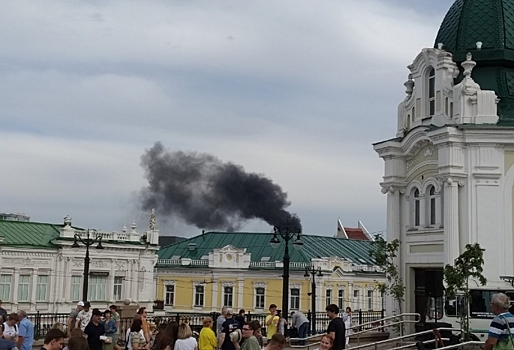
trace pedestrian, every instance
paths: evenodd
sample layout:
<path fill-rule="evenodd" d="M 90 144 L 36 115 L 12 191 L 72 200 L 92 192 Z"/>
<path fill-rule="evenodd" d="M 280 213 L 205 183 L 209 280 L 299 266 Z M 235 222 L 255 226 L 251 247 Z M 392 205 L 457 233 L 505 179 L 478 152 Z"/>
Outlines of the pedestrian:
<path fill-rule="evenodd" d="M 261 350 L 258 340 L 254 334 L 254 330 L 250 322 L 247 322 L 243 325 L 242 330 L 242 336 L 244 340 L 243 344 L 240 349 L 241 350 Z"/>
<path fill-rule="evenodd" d="M 313 349 L 316 350 L 331 350 L 333 346 L 333 339 L 327 334 L 326 334 L 322 336 L 320 342 L 320 347 L 317 349 Z"/>
<path fill-rule="evenodd" d="M 276 333 L 268 341 L 268 343 L 264 350 L 283 350 L 286 345 L 287 344 L 286 339 L 283 335 Z"/>
<path fill-rule="evenodd" d="M 344 314 L 343 312 L 343 320 L 345 325 L 346 331 L 346 335 L 345 333 L 346 338 L 344 339 L 346 339 L 345 343 L 347 348 L 349 348 L 349 343 L 351 330 L 352 320 L 352 311 L 350 307 L 346 307 L 346 310 Z"/>
<path fill-rule="evenodd" d="M 19 319 L 18 330 L 18 339 L 16 343 L 19 350 L 32 350 L 34 339 L 34 327 L 31 321 L 27 317 L 27 313 L 23 310 L 18 310 L 17 314 Z"/>
<path fill-rule="evenodd" d="M 277 333 L 277 327 L 279 322 L 279 318 L 277 314 L 277 305 L 272 303 L 269 307 L 269 311 L 270 313 L 266 318 L 265 322 L 267 334 L 267 339 L 271 339 L 274 334 Z"/>
<path fill-rule="evenodd" d="M 120 322 L 121 318 L 118 312 L 117 313 L 117 308 L 114 304 L 109 307 L 109 309 L 111 312 L 111 317 L 114 321 L 116 325 L 117 329 L 116 333 L 114 334 L 113 339 L 114 349 L 117 350 L 121 350 L 121 348 L 118 344 L 119 337 L 120 331 Z"/>
<path fill-rule="evenodd" d="M 90 302 L 86 301 L 82 309 L 78 314 L 76 321 L 75 327 L 80 327 L 83 332 L 89 323 L 92 317 L 92 313 L 91 306 Z"/>
<path fill-rule="evenodd" d="M 193 336 L 192 331 L 190 327 L 187 323 L 179 324 L 177 339 L 174 346 L 174 350 L 198 350 L 198 344 L 196 340 Z"/>
<path fill-rule="evenodd" d="M 82 310 L 84 305 L 84 301 L 79 301 L 74 309 L 71 311 L 67 321 L 67 333 L 68 337 L 70 336 L 71 332 L 75 327 L 76 329 L 76 321 L 79 314 Z"/>
<path fill-rule="evenodd" d="M 213 321 L 211 317 L 205 317 L 203 320 L 203 327 L 199 335 L 199 350 L 213 350 L 217 349 L 218 343 L 217 337 L 212 329 Z"/>
<path fill-rule="evenodd" d="M 110 337 L 113 344 L 117 344 L 115 342 L 115 336 L 117 332 L 116 322 L 112 319 L 111 311 L 109 309 L 104 311 L 104 318 L 105 336 Z"/>
<path fill-rule="evenodd" d="M 221 314 L 218 317 L 216 321 L 216 333 L 218 340 L 218 344 L 221 344 L 220 339 L 221 336 L 223 323 L 226 321 L 226 313 L 227 307 L 225 306 L 223 306 L 221 310 Z"/>
<path fill-rule="evenodd" d="M 238 314 L 235 318 L 236 321 L 238 322 L 240 330 L 242 328 L 246 320 L 245 319 L 245 311 L 244 309 L 240 309 Z"/>
<path fill-rule="evenodd" d="M 2 306 L 2 300 L 0 300 L 0 324 L 3 324 L 7 319 L 7 312 Z"/>
<path fill-rule="evenodd" d="M 0 350 L 17 350 L 16 343 L 12 341 L 0 338 Z"/>
<path fill-rule="evenodd" d="M 287 320 L 283 317 L 281 310 L 277 310 L 277 315 L 279 319 L 277 326 L 277 332 L 285 336 L 286 336 L 285 332 L 286 328 L 287 323 L 288 324 Z"/>
<path fill-rule="evenodd" d="M 135 317 L 130 327 L 127 331 L 128 335 L 126 339 L 127 339 L 127 350 L 135 350 L 148 349 L 147 345 L 142 328 L 142 320 L 139 316 L 138 318 Z"/>
<path fill-rule="evenodd" d="M 486 339 L 484 350 L 492 350 L 493 348 L 510 349 L 514 348 L 514 341 L 513 337 L 514 331 L 514 315 L 509 312 L 508 310 L 510 306 L 510 300 L 508 296 L 503 293 L 493 294 L 491 301 L 491 311 L 496 315 L 491 322 L 487 340 Z"/>
<path fill-rule="evenodd" d="M 3 323 L 3 329 L 2 338 L 16 342 L 17 340 L 18 332 L 18 328 L 17 324 L 18 320 L 18 316 L 16 313 L 12 313 L 7 316 L 7 321 Z"/>
<path fill-rule="evenodd" d="M 240 339 L 236 339 L 235 341 L 231 338 L 231 334 L 238 329 L 238 325 L 237 321 L 233 317 L 233 309 L 227 307 L 226 312 L 226 319 L 222 326 L 222 332 L 220 337 L 220 341 L 218 343 L 218 348 L 225 350 L 235 350 L 239 347 L 238 343 Z"/>
<path fill-rule="evenodd" d="M 147 318 L 148 311 L 147 311 L 146 307 L 140 307 L 137 313 L 138 314 L 141 316 L 142 320 L 142 328 L 146 342 L 149 343 L 150 341 L 150 331 L 148 323 Z"/>
<path fill-rule="evenodd" d="M 175 343 L 177 339 L 178 331 L 178 323 L 172 320 L 166 327 L 166 328 L 158 333 L 156 341 L 155 350 L 173 350 Z"/>
<path fill-rule="evenodd" d="M 61 350 L 63 346 L 64 340 L 66 337 L 66 333 L 58 329 L 50 329 L 47 333 L 44 340 L 44 345 L 39 349 L 42 350 Z"/>
<path fill-rule="evenodd" d="M 291 314 L 291 321 L 292 327 L 296 328 L 298 331 L 298 337 L 300 338 L 299 345 L 304 346 L 305 344 L 305 339 L 306 339 L 310 324 L 308 319 L 305 314 L 300 311 L 292 311 Z"/>
<path fill-rule="evenodd" d="M 86 348 L 87 350 L 89 347 L 87 343 L 87 340 L 85 339 L 83 331 L 79 328 L 74 328 L 70 333 L 68 340 L 68 345 L 63 348 L 63 350 L 69 350 L 70 343 L 73 337 L 74 338 L 80 338 L 84 339 Z M 75 345 L 78 347 L 82 346 L 78 343 Z"/>
<path fill-rule="evenodd" d="M 68 342 L 68 346 L 64 349 L 73 350 L 89 350 L 89 346 L 87 340 L 83 336 L 77 337 L 73 337 L 72 335 Z M 80 329 L 76 329 L 73 331 L 78 330 L 82 331 Z"/>
<path fill-rule="evenodd" d="M 90 350 L 102 350 L 103 346 L 102 341 L 99 337 L 105 334 L 105 329 L 104 325 L 100 321 L 101 313 L 98 308 L 94 308 L 91 313 L 91 320 L 84 330 L 84 334 L 86 334 Z"/>
<path fill-rule="evenodd" d="M 250 320 L 250 325 L 254 332 L 254 335 L 257 339 L 259 343 L 260 348 L 263 349 L 264 347 L 264 340 L 262 334 L 262 327 L 259 321 L 257 320 L 252 320 L 251 322 Z"/>
<path fill-rule="evenodd" d="M 326 307 L 327 317 L 331 320 L 328 326 L 327 333 L 333 340 L 333 345 L 332 350 L 340 350 L 345 349 L 345 340 L 346 334 L 345 329 L 345 325 L 343 321 L 339 316 L 340 311 L 338 306 L 334 304 L 331 304 Z"/>

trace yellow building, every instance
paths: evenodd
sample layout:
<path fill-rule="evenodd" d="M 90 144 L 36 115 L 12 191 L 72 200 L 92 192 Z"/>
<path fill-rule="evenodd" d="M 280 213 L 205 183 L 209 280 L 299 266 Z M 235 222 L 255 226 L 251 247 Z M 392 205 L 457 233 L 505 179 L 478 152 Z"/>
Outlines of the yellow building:
<path fill-rule="evenodd" d="M 161 248 L 158 253 L 159 257 L 156 267 L 157 282 L 156 299 L 164 302 L 164 312 L 208 312 L 219 311 L 224 304 L 237 310 L 242 308 L 251 313 L 265 313 L 270 303 L 275 303 L 280 309 L 282 300 L 282 277 L 284 246 L 283 239 L 277 248 L 271 248 L 270 241 L 274 234 L 267 233 L 216 232 L 206 232 L 201 235 Z M 290 243 L 289 309 L 305 311 L 311 310 L 311 286 L 312 276 L 304 277 L 306 267 L 321 268 L 323 277 L 316 277 L 316 311 L 324 311 L 325 306 L 331 303 L 339 304 L 340 309 L 349 306 L 355 309 L 382 311 L 382 297 L 376 289 L 377 282 L 385 282 L 385 276 L 378 272 L 369 255 L 371 241 L 366 239 L 359 240 L 309 235 L 302 235 L 303 246 L 302 250 L 295 250 Z"/>

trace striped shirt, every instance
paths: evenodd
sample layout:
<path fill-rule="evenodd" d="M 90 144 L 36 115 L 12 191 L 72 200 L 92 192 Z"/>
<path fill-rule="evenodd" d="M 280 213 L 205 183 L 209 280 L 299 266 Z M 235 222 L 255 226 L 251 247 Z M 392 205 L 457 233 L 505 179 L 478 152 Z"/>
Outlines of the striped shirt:
<path fill-rule="evenodd" d="M 490 325 L 488 336 L 492 338 L 498 339 L 499 341 L 504 340 L 508 340 L 509 336 L 509 331 L 507 328 L 507 322 L 508 322 L 511 334 L 514 334 L 514 315 L 509 312 L 505 312 L 495 316 Z"/>

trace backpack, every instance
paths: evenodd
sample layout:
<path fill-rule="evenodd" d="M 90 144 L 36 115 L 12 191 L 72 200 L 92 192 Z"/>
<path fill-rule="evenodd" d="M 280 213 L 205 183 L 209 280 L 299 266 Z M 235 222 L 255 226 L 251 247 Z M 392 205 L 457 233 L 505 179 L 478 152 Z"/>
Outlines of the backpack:
<path fill-rule="evenodd" d="M 125 350 L 129 350 L 128 344 L 129 346 L 131 339 L 131 335 L 130 328 L 128 334 L 128 335 L 125 340 L 126 340 L 125 345 Z"/>

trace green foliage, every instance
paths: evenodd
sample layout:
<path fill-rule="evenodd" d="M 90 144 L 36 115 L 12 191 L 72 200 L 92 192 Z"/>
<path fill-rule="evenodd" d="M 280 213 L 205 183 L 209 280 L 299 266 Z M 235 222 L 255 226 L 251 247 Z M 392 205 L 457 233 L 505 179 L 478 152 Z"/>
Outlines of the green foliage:
<path fill-rule="evenodd" d="M 370 252 L 370 257 L 375 260 L 377 266 L 378 266 L 386 273 L 386 283 L 377 283 L 377 288 L 380 292 L 393 297 L 397 304 L 397 314 L 402 314 L 402 303 L 405 297 L 405 289 L 398 265 L 396 264 L 396 260 L 401 242 L 397 239 L 390 242 L 385 241 L 383 237 L 379 235 L 375 235 Z M 403 331 L 403 324 L 395 328 L 398 332 Z"/>
<path fill-rule="evenodd" d="M 459 315 L 462 330 L 465 341 L 471 340 L 471 336 L 469 324 L 469 304 L 470 296 L 469 285 L 472 280 L 479 286 L 484 286 L 487 282 L 486 278 L 482 275 L 484 262 L 483 255 L 484 249 L 477 243 L 466 245 L 466 250 L 460 256 L 456 258 L 453 265 L 446 265 L 444 271 L 444 279 L 446 286 L 446 296 L 451 298 L 456 296 L 457 292 L 462 292 L 464 297 L 463 305 L 464 309 Z"/>

